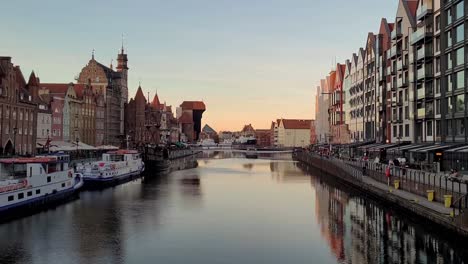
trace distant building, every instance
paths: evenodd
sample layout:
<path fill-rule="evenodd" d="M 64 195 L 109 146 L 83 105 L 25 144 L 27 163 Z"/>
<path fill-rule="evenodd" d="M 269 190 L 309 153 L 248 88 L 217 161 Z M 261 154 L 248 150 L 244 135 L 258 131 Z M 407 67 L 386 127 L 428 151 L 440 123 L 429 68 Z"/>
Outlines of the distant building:
<path fill-rule="evenodd" d="M 255 137 L 257 140 L 257 146 L 262 147 L 269 147 L 272 145 L 271 138 L 272 133 L 271 129 L 256 129 L 255 132 Z"/>
<path fill-rule="evenodd" d="M 276 123 L 272 125 L 274 133 L 276 132 L 278 134 L 274 138 L 276 139 L 275 146 L 282 147 L 305 147 L 311 145 L 311 138 L 312 124 L 313 120 L 291 119 L 278 119 Z"/>
<path fill-rule="evenodd" d="M 201 122 L 202 116 L 206 108 L 204 102 L 198 101 L 184 101 L 179 107 L 177 115 L 178 121 L 181 126 L 182 133 L 187 142 L 198 142 L 201 131 Z"/>
<path fill-rule="evenodd" d="M 219 137 L 216 131 L 208 125 L 206 123 L 202 130 L 200 138 L 203 139 L 212 139 L 216 142 L 214 143 L 219 143 Z"/>

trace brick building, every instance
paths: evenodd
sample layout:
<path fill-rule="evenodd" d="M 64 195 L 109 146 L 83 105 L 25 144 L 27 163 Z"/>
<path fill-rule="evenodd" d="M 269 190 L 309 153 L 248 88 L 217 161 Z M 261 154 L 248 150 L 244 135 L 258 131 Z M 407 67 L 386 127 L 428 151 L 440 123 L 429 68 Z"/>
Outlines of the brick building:
<path fill-rule="evenodd" d="M 0 57 L 0 140 L 1 144 L 0 149 L 0 153 L 4 155 L 10 155 L 15 153 L 14 148 L 17 154 L 35 154 L 36 138 L 37 114 L 37 106 L 32 99 L 31 92 L 27 89 L 27 85 L 19 66 L 14 66 L 10 57 Z"/>

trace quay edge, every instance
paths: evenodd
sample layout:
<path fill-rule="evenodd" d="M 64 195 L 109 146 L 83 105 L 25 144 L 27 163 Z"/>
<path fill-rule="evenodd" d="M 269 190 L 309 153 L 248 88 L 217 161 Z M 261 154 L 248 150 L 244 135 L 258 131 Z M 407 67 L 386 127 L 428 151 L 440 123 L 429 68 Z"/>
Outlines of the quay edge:
<path fill-rule="evenodd" d="M 364 195 L 385 204 L 389 205 L 393 209 L 405 212 L 409 214 L 409 218 L 430 221 L 424 225 L 438 225 L 436 226 L 442 229 L 438 231 L 446 231 L 463 239 L 468 241 L 468 229 L 464 228 L 460 225 L 456 223 L 455 218 L 453 218 L 448 215 L 440 213 L 417 203 L 408 203 L 407 199 L 398 196 L 388 191 L 384 191 L 370 184 L 354 180 L 350 177 L 327 171 L 321 166 L 303 157 L 304 153 L 293 153 L 293 159 L 305 165 L 310 168 L 311 167 L 323 174 L 332 177 L 343 184 L 352 188 Z"/>

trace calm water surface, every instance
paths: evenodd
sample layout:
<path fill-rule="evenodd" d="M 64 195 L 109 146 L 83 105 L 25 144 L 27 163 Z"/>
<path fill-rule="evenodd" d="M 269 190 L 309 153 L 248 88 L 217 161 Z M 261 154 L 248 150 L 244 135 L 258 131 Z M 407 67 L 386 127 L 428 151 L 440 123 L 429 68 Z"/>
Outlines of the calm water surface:
<path fill-rule="evenodd" d="M 308 175 L 292 160 L 270 159 L 246 160 L 231 154 L 209 153 L 205 155 L 219 159 L 201 159 L 197 169 L 176 172 L 150 180 L 139 180 L 101 191 L 83 192 L 78 200 L 36 215 L 0 225 L 0 263 L 347 263 L 461 263 L 468 258 L 464 245 L 442 239 L 397 213 L 391 212 L 375 202 L 366 200 L 319 175 Z"/>

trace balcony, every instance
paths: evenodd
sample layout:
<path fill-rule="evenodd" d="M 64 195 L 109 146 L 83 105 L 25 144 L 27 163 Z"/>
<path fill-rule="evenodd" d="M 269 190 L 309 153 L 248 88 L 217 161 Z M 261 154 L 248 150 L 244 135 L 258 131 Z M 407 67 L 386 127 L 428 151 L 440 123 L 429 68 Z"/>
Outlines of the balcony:
<path fill-rule="evenodd" d="M 395 27 L 393 31 L 391 33 L 391 38 L 392 40 L 396 40 L 399 39 L 402 35 L 402 33 L 401 28 Z"/>
<path fill-rule="evenodd" d="M 397 87 L 400 88 L 404 88 L 408 86 L 408 79 L 406 78 L 399 78 L 397 81 Z"/>
<path fill-rule="evenodd" d="M 420 100 L 425 98 L 425 91 L 424 86 L 421 88 L 417 89 L 417 100 Z"/>
<path fill-rule="evenodd" d="M 407 62 L 406 64 L 403 60 L 399 60 L 397 63 L 397 71 L 399 71 L 406 70 L 408 66 L 407 67 Z"/>
<path fill-rule="evenodd" d="M 395 75 L 395 72 L 392 66 L 388 66 L 387 69 L 387 74 L 388 76 Z"/>
<path fill-rule="evenodd" d="M 394 46 L 390 49 L 389 53 L 389 57 L 392 58 L 396 57 L 401 55 L 401 51 L 402 50 L 398 49 L 398 46 Z"/>
<path fill-rule="evenodd" d="M 426 112 L 425 108 L 420 108 L 418 109 L 417 110 L 417 115 L 418 119 L 422 119 L 425 118 L 426 114 Z"/>
<path fill-rule="evenodd" d="M 397 89 L 397 84 L 398 86 L 396 79 L 397 78 L 393 78 L 393 79 L 390 84 L 390 88 L 392 91 L 396 91 Z"/>
<path fill-rule="evenodd" d="M 414 45 L 420 42 L 421 41 L 428 40 L 432 40 L 433 32 L 432 33 L 432 28 L 424 26 L 419 28 L 414 32 L 410 34 L 410 44 L 413 45 Z"/>
<path fill-rule="evenodd" d="M 417 51 L 417 60 L 418 62 L 427 58 L 431 58 L 433 56 L 432 49 L 424 47 Z"/>
<path fill-rule="evenodd" d="M 418 20 L 420 20 L 426 17 L 427 16 L 431 15 L 433 12 L 433 10 L 429 8 L 426 4 L 423 4 L 417 11 L 417 15 L 416 13 L 417 19 Z"/>
<path fill-rule="evenodd" d="M 423 67 L 417 70 L 417 80 L 419 81 L 425 79 L 432 78 L 433 76 L 433 74 L 432 67 L 427 67 L 427 69 L 424 65 Z"/>

